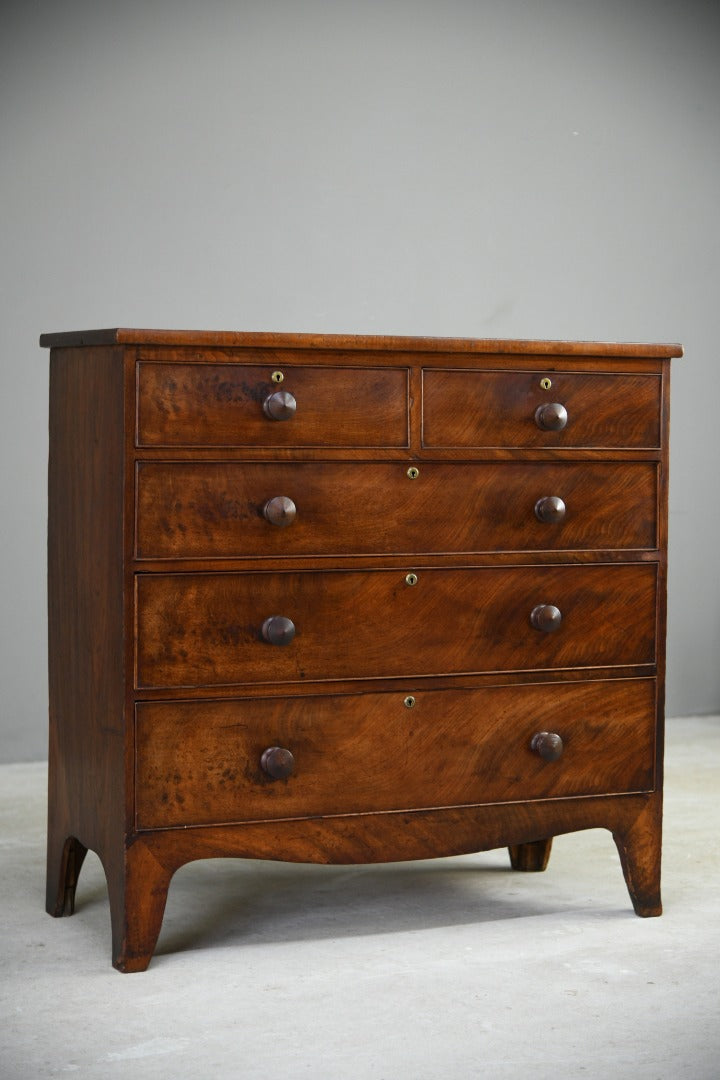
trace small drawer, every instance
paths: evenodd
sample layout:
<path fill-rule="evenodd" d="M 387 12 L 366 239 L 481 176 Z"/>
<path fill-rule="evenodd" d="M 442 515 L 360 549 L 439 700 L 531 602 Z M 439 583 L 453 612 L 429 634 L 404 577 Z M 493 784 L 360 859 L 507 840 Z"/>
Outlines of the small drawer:
<path fill-rule="evenodd" d="M 384 678 L 519 670 L 654 664 L 655 653 L 656 566 L 652 564 L 591 565 L 491 568 L 251 573 L 137 574 L 137 686 L 154 688 Z"/>
<path fill-rule="evenodd" d="M 137 364 L 137 442 L 139 446 L 162 447 L 260 446 L 265 447 L 403 447 L 408 445 L 408 372 L 406 368 L 369 368 L 290 366 L 276 372 L 271 366 L 203 363 L 167 363 L 147 361 Z"/>
<path fill-rule="evenodd" d="M 406 464 L 332 463 L 140 462 L 137 473 L 137 558 L 181 559 L 254 556 L 283 557 L 312 556 L 599 549 L 652 549 L 656 543 L 657 470 L 656 463 L 499 463 L 495 464 L 421 463 L 417 477 L 409 480 Z"/>
<path fill-rule="evenodd" d="M 430 448 L 549 448 L 658 449 L 661 442 L 661 376 L 653 374 L 584 373 L 557 371 L 515 371 L 437 370 L 427 369 L 423 376 L 423 446 Z"/>
<path fill-rule="evenodd" d="M 478 690 L 423 691 L 173 703 L 140 703 L 136 711 L 136 823 L 140 830 L 324 815 L 338 815 L 650 791 L 654 786 L 655 682 L 650 679 L 485 688 Z M 550 744 L 559 757 L 546 761 L 539 752 Z M 535 738 L 543 732 L 557 737 L 552 743 Z M 265 753 L 276 748 L 287 752 L 281 755 Z"/>

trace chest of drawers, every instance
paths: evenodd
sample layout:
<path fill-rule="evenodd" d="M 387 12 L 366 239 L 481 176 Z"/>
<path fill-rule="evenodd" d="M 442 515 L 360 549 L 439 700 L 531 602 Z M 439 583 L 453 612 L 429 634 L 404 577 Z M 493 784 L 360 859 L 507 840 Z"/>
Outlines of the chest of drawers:
<path fill-rule="evenodd" d="M 660 885 L 669 365 L 679 346 L 110 330 L 42 336 L 50 349 L 49 572 L 50 753 L 47 906 L 52 915 L 72 914 L 79 871 L 88 848 L 98 853 L 107 874 L 115 967 L 143 971 L 154 951 L 172 874 L 187 861 L 222 856 L 347 864 L 417 859 L 508 847 L 514 870 L 544 870 L 554 835 L 601 826 L 613 832 L 634 909 L 643 917 L 660 914 Z"/>

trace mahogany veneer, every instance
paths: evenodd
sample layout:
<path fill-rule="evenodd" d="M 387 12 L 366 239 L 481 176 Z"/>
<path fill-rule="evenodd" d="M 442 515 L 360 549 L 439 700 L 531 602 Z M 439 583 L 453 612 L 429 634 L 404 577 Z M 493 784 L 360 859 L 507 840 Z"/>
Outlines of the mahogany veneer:
<path fill-rule="evenodd" d="M 424 463 L 421 484 L 409 485 L 403 464 L 303 462 L 144 462 L 137 466 L 137 557 L 141 559 L 178 559 L 255 556 L 264 557 L 419 554 L 544 550 L 551 541 L 554 549 L 654 549 L 656 542 L 657 464 L 651 461 L 624 463 L 506 462 L 489 469 L 484 463 Z M 289 528 L 269 529 L 262 511 L 269 491 L 283 492 L 302 508 Z M 534 513 L 537 491 L 562 491 L 567 508 L 563 519 L 543 524 Z"/>
<path fill-rule="evenodd" d="M 47 906 L 52 915 L 72 914 L 78 875 L 87 849 L 98 852 L 108 879 L 115 967 L 144 971 L 154 951 L 172 873 L 187 861 L 219 855 L 345 864 L 423 858 L 508 846 L 514 870 L 544 870 L 553 835 L 600 826 L 613 832 L 634 909 L 641 916 L 659 915 L 663 730 L 669 362 L 680 346 L 125 330 L 42 335 L 50 361 L 49 566 L 50 755 Z"/>

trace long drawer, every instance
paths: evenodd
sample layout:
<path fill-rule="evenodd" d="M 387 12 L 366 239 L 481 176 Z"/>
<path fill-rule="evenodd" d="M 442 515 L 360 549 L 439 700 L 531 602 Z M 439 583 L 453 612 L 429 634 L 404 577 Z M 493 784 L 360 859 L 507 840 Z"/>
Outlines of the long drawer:
<path fill-rule="evenodd" d="M 471 447 L 568 448 L 659 448 L 661 435 L 661 376 L 652 374 L 624 374 L 539 371 L 495 371 L 425 370 L 423 384 L 423 446 L 436 448 Z M 549 406 L 561 406 L 566 416 L 551 409 L 549 413 L 537 412 Z M 544 425 L 562 424 L 556 429 Z"/>
<path fill-rule="evenodd" d="M 240 447 L 402 447 L 408 444 L 408 369 L 400 367 L 371 368 L 292 366 L 285 372 L 261 365 L 192 363 L 159 363 L 148 361 L 137 364 L 137 442 L 138 446 L 195 447 L 211 446 Z"/>
<path fill-rule="evenodd" d="M 654 782 L 655 683 L 650 679 L 425 692 L 319 696 L 188 703 L 140 703 L 136 711 L 136 822 L 140 829 L 498 802 L 508 802 L 652 790 Z M 263 752 L 275 746 L 291 752 L 294 770 L 286 779 L 273 779 L 262 769 Z M 545 761 L 532 747 L 533 735 L 547 731 L 560 737 L 563 752 L 557 760 Z"/>
<path fill-rule="evenodd" d="M 349 571 L 137 575 L 137 631 L 136 682 L 139 687 L 184 687 L 312 680 L 357 679 L 512 670 L 652 664 L 655 658 L 656 569 L 654 564 L 588 565 L 495 568 Z"/>
<path fill-rule="evenodd" d="M 171 558 L 428 553 L 594 549 L 648 549 L 656 546 L 657 465 L 653 462 L 615 463 L 421 463 L 412 480 L 404 463 L 328 463 L 139 462 L 137 473 L 137 526 L 136 551 L 138 558 Z M 543 516 L 543 508 L 552 498 L 562 500 L 561 512 Z"/>

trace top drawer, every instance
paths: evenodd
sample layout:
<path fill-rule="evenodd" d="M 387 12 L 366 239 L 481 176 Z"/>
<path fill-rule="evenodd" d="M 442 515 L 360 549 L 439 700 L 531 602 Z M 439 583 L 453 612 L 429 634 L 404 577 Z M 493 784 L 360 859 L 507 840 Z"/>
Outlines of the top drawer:
<path fill-rule="evenodd" d="M 661 441 L 661 376 L 654 374 L 626 374 L 507 370 L 427 370 L 423 374 L 423 446 L 437 448 L 469 447 L 568 448 L 615 448 L 658 449 Z M 553 410 L 544 416 L 541 411 L 547 405 L 563 406 L 555 412 L 557 428 L 553 429 Z"/>
<path fill-rule="evenodd" d="M 408 369 L 293 366 L 284 369 L 280 383 L 273 380 L 273 367 L 227 363 L 169 363 L 144 361 L 137 364 L 137 445 L 147 447 L 199 446 L 334 447 L 404 447 L 408 445 Z M 268 403 L 272 395 L 288 395 Z"/>

